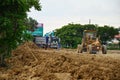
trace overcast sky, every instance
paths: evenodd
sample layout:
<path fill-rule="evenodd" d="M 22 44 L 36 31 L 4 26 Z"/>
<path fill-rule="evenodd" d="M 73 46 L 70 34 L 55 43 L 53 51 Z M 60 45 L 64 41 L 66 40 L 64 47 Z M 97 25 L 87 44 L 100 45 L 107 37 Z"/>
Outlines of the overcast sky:
<path fill-rule="evenodd" d="M 118 27 L 120 27 L 120 0 L 41 0 L 42 9 L 43 10 L 39 11 L 34 10 L 34 8 L 31 9 L 31 12 L 28 13 L 28 17 L 31 17 L 35 19 L 40 23 L 43 23 L 44 25 L 44 35 L 47 32 L 51 31 L 57 28 L 61 28 L 63 26 L 73 22 L 73 23 L 88 24 L 90 18 L 92 24 L 97 24 L 102 26 L 104 25 L 108 25 Z"/>

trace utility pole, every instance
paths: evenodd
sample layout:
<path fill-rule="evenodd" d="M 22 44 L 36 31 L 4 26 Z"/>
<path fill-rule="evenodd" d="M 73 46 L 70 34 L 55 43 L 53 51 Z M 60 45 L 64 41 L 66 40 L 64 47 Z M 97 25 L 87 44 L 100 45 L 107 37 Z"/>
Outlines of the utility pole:
<path fill-rule="evenodd" d="M 91 19 L 89 19 L 89 24 L 91 24 Z"/>

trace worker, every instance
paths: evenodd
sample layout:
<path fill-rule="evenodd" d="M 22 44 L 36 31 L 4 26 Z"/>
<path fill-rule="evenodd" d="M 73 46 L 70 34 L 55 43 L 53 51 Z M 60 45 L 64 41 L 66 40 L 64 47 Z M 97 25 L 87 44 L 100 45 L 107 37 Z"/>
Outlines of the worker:
<path fill-rule="evenodd" d="M 46 36 L 46 42 L 45 49 L 49 48 L 48 47 L 48 44 L 49 38 L 50 37 Z"/>

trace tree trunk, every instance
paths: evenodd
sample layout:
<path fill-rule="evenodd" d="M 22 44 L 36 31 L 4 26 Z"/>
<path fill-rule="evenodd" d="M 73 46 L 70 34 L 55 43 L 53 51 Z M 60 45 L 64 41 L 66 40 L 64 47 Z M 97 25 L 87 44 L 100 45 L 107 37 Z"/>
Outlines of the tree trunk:
<path fill-rule="evenodd" d="M 6 55 L 2 54 L 0 56 L 0 66 L 2 67 L 6 67 L 7 65 L 5 63 L 5 56 Z"/>

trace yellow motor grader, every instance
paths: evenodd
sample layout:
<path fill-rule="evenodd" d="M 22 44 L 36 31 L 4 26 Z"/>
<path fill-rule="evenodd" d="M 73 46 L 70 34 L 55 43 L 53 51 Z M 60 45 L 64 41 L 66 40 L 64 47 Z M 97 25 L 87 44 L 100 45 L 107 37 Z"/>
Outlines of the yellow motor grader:
<path fill-rule="evenodd" d="M 93 30 L 84 30 L 83 35 L 81 46 L 79 43 L 78 48 L 77 52 L 79 53 L 82 53 L 83 51 L 91 54 L 95 54 L 101 50 L 102 50 L 102 53 L 105 54 L 107 53 L 107 49 L 106 45 L 102 45 L 100 39 L 100 37 L 97 37 L 97 31 Z"/>

